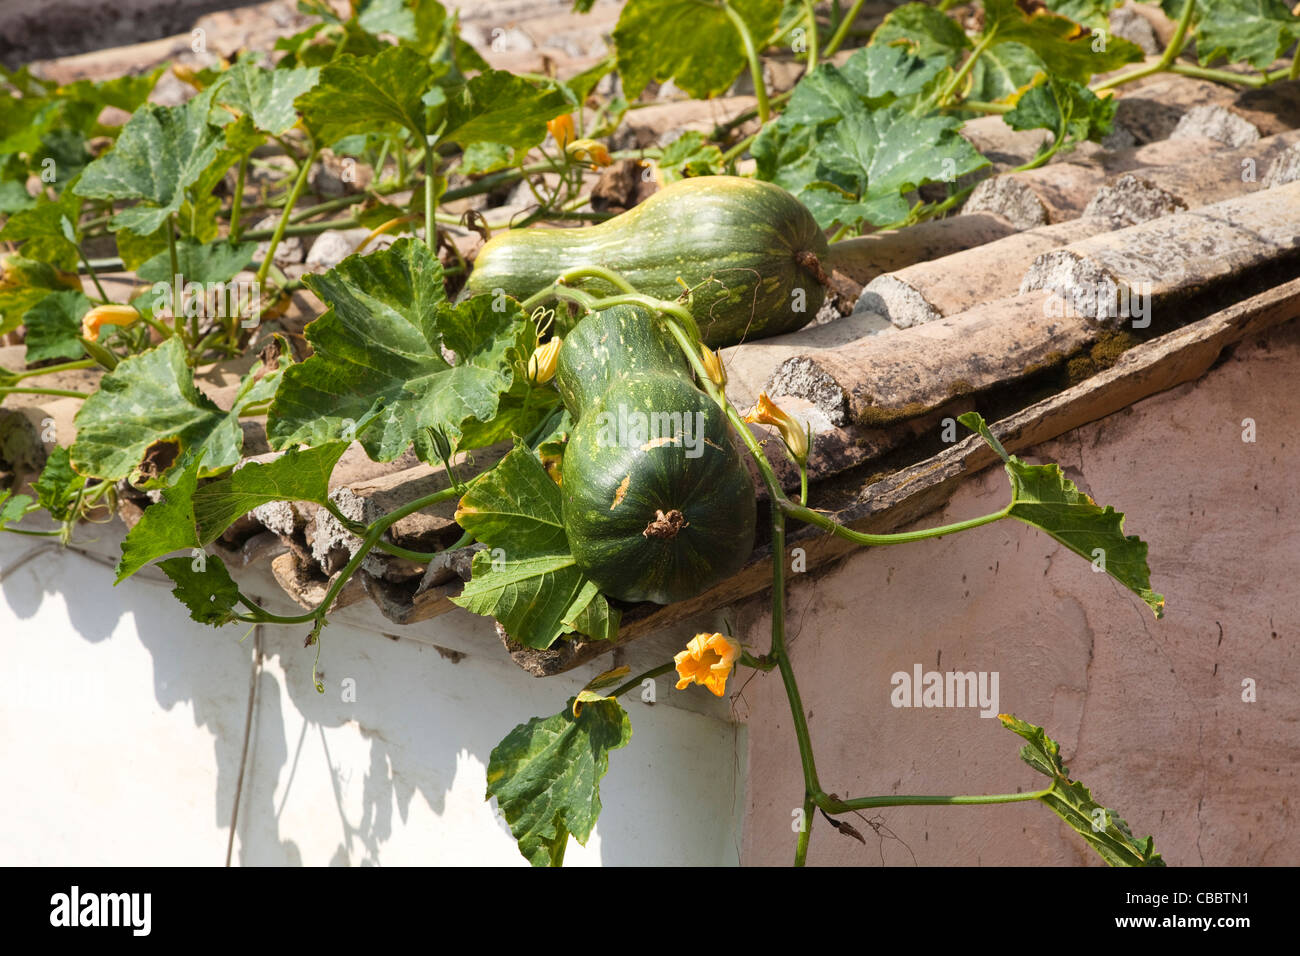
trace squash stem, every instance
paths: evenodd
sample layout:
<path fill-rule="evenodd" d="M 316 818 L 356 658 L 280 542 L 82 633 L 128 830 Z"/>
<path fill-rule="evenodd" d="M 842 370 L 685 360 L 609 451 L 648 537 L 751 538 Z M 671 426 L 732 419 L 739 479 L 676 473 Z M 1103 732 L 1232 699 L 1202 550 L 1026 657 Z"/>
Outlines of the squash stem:
<path fill-rule="evenodd" d="M 1184 7 L 1173 34 L 1161 57 L 1154 63 L 1143 66 L 1124 74 L 1112 77 L 1090 87 L 1094 93 L 1114 88 L 1143 77 L 1168 70 L 1182 51 L 1196 4 L 1194 0 L 1186 0 Z M 1237 77 L 1236 82 L 1242 82 L 1245 78 Z"/>
<path fill-rule="evenodd" d="M 317 608 L 303 614 L 287 616 L 272 614 L 241 594 L 239 601 L 254 612 L 254 616 L 238 615 L 239 620 L 251 623 L 270 623 L 293 624 L 317 621 L 314 633 L 318 633 L 320 626 L 339 593 L 372 549 L 377 546 L 387 529 L 401 519 L 426 507 L 457 496 L 456 488 L 448 488 L 416 499 L 371 523 L 358 550 L 334 580 Z"/>
<path fill-rule="evenodd" d="M 236 179 L 231 209 L 229 231 L 229 240 L 232 244 L 239 242 L 243 195 L 245 187 L 247 157 L 241 157 L 237 167 Z"/>
<path fill-rule="evenodd" d="M 173 288 L 182 288 L 177 244 L 176 239 L 176 222 L 175 213 L 168 215 L 166 226 L 170 266 Z M 179 302 L 172 302 L 173 323 L 175 328 L 175 334 L 180 336 L 182 342 L 186 342 L 183 313 Z"/>
<path fill-rule="evenodd" d="M 669 662 L 646 671 L 632 678 L 612 691 L 608 696 L 612 698 L 616 698 L 629 691 L 639 687 L 644 680 L 651 679 L 665 673 L 675 671 L 676 665 L 674 661 Z"/>
<path fill-rule="evenodd" d="M 96 367 L 98 363 L 93 359 L 76 360 L 24 371 L 14 374 L 11 380 L 15 382 L 24 379 L 73 370 Z"/>
<path fill-rule="evenodd" d="M 749 66 L 757 100 L 757 113 L 760 124 L 766 124 L 770 116 L 770 105 L 763 78 L 763 69 L 760 57 L 751 33 L 743 18 L 727 1 L 723 0 L 722 8 L 732 23 L 740 37 Z"/>
<path fill-rule="evenodd" d="M 1008 794 L 974 795 L 889 795 L 844 799 L 836 799 L 824 794 L 816 802 L 819 807 L 829 813 L 841 813 L 884 807 L 918 805 L 928 806 L 943 805 L 984 805 L 1019 802 L 1042 799 L 1050 794 L 1054 788 L 1050 786 L 1041 790 Z"/>
<path fill-rule="evenodd" d="M 61 389 L 32 387 L 0 386 L 0 397 L 11 394 L 22 394 L 45 395 L 57 397 L 67 397 L 83 399 L 89 398 L 91 394 L 78 391 Z"/>
<path fill-rule="evenodd" d="M 807 57 L 806 72 L 810 73 L 816 68 L 818 61 L 818 32 L 814 0 L 804 0 L 804 4 L 807 20 L 808 39 L 807 44 Z"/>
<path fill-rule="evenodd" d="M 938 97 L 938 103 L 941 107 L 947 105 L 973 68 L 978 59 L 994 38 L 996 31 L 989 31 L 976 45 L 967 59 Z"/>
<path fill-rule="evenodd" d="M 274 254 L 287 229 L 293 209 L 302 193 L 318 151 L 314 141 L 308 155 L 302 164 L 299 174 L 289 194 L 274 232 L 270 238 L 269 245 L 263 260 L 256 274 L 256 279 L 260 292 L 265 293 L 267 276 L 274 260 Z"/>
<path fill-rule="evenodd" d="M 865 0 L 856 0 L 846 13 L 827 44 L 823 53 L 823 58 L 830 58 L 839 48 L 846 38 L 853 23 L 861 10 Z"/>
<path fill-rule="evenodd" d="M 812 794 L 806 794 L 802 810 L 802 823 L 798 838 L 794 866 L 799 867 L 805 867 L 810 836 L 814 818 L 814 800 Z"/>
<path fill-rule="evenodd" d="M 793 518 L 813 525 L 851 542 L 867 547 L 893 545 L 940 537 L 992 523 L 1009 515 L 1010 505 L 1000 511 L 959 522 L 942 526 L 895 534 L 872 534 L 853 531 L 818 512 L 788 500 L 783 496 L 777 503 L 780 509 Z"/>
<path fill-rule="evenodd" d="M 425 235 L 426 246 L 432 251 L 436 253 L 437 236 L 435 214 L 434 187 L 435 182 L 436 162 L 432 145 L 430 144 L 427 135 L 424 139 L 425 171 L 424 195 Z"/>

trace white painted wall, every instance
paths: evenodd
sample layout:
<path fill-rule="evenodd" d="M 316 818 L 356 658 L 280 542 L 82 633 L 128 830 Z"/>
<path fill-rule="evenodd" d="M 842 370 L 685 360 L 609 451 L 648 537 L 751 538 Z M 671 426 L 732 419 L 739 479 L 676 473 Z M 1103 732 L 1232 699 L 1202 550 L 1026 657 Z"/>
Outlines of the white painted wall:
<path fill-rule="evenodd" d="M 98 535 L 89 553 L 56 550 L 43 539 L 0 534 L 0 665 L 7 691 L 0 695 L 0 864 L 223 864 L 241 766 L 256 640 L 242 625 L 217 631 L 194 623 L 151 568 L 115 589 L 108 565 L 121 529 L 90 527 L 78 536 Z M 234 863 L 257 865 L 525 864 L 494 804 L 484 802 L 485 770 L 492 747 L 519 721 L 557 712 L 572 693 L 610 661 L 558 678 L 533 679 L 510 662 L 487 621 L 459 611 L 405 629 L 390 625 L 369 607 L 346 608 L 325 631 L 321 666 L 328 692 L 318 696 L 311 684 L 312 650 L 302 648 L 305 627 L 265 628 L 234 845 Z M 678 693 L 661 677 L 655 706 L 625 696 L 635 733 L 628 747 L 613 753 L 602 789 L 604 812 L 586 848 L 570 842 L 566 865 L 735 864 L 739 857 L 745 742 L 725 705 L 698 688 Z M 270 593 L 274 586 L 261 570 L 240 583 Z M 342 701 L 342 679 L 356 680 L 356 703 Z M 433 645 L 453 648 L 467 655 L 455 663 Z"/>

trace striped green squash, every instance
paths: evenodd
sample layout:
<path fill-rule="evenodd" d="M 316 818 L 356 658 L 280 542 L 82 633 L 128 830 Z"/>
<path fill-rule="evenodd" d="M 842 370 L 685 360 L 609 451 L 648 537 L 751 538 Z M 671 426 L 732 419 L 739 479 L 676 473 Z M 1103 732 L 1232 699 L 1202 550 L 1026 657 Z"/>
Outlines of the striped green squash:
<path fill-rule="evenodd" d="M 630 307 L 616 307 L 585 317 L 566 338 L 559 354 L 556 381 L 575 424 L 563 456 L 561 485 L 565 528 L 576 563 L 605 594 L 623 600 L 666 604 L 690 598 L 739 570 L 753 549 L 757 503 L 752 479 L 732 441 L 728 424 L 718 405 L 694 384 L 689 367 L 677 348 L 646 311 Z"/>
<path fill-rule="evenodd" d="M 600 266 L 623 275 L 640 292 L 662 299 L 676 300 L 683 292 L 679 278 L 694 290 L 690 306 L 706 344 L 716 347 L 793 331 L 807 324 L 825 301 L 823 265 L 829 246 L 811 214 L 794 196 L 773 184 L 743 177 L 713 176 L 684 179 L 668 186 L 627 212 L 592 227 L 568 229 L 531 228 L 504 232 L 489 240 L 478 254 L 466 287 L 472 295 L 499 291 L 522 300 L 546 287 L 561 273 L 580 266 Z M 582 279 L 573 285 L 599 295 L 614 292 L 604 280 Z"/>

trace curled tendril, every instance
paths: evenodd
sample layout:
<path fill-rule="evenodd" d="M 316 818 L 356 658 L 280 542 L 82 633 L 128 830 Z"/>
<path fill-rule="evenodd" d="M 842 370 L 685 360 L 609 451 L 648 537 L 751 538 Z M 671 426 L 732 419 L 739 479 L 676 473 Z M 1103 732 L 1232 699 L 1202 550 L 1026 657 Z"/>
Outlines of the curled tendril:
<path fill-rule="evenodd" d="M 537 328 L 537 334 L 539 338 L 547 332 L 553 324 L 555 317 L 555 309 L 544 306 L 538 306 L 532 313 L 530 317 L 531 320 Z"/>

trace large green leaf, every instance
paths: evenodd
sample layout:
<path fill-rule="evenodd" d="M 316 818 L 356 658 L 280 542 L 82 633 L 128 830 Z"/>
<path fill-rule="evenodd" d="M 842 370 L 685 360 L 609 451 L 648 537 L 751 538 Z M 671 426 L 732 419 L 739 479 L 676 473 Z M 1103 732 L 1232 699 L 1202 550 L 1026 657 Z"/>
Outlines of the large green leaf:
<path fill-rule="evenodd" d="M 189 609 L 191 618 L 198 622 L 220 627 L 235 620 L 235 611 L 239 604 L 240 592 L 220 557 L 206 553 L 190 557 L 174 557 L 158 562 L 159 566 L 176 585 L 171 593 Z"/>
<path fill-rule="evenodd" d="M 11 489 L 1 489 L 0 494 L 0 530 L 4 529 L 7 525 L 19 521 L 26 514 L 26 509 L 33 504 L 31 497 L 26 495 L 14 495 Z"/>
<path fill-rule="evenodd" d="M 431 460 L 432 450 L 425 428 L 438 428 L 454 440 L 462 438 L 468 421 L 490 422 L 497 413 L 501 396 L 510 391 L 531 352 L 535 331 L 514 300 L 481 295 L 454 307 L 445 301 L 440 263 L 421 242 L 405 237 L 388 249 L 366 256 L 352 256 L 328 273 L 306 277 L 306 283 L 331 309 L 307 327 L 306 335 L 316 354 L 288 371 L 268 416 L 268 433 L 275 448 L 300 443 L 314 444 L 354 434 L 374 460 L 389 461 L 403 453 L 414 441 L 422 459 Z M 443 355 L 443 348 L 455 354 L 454 366 Z M 358 423 L 373 418 L 367 429 L 357 431 Z"/>
<path fill-rule="evenodd" d="M 1163 615 L 1165 598 L 1149 589 L 1148 545 L 1136 536 L 1124 536 L 1124 514 L 1108 506 L 1101 508 L 1065 476 L 1057 464 L 1028 465 L 1006 452 L 977 413 L 969 412 L 957 419 L 984 438 L 1003 459 L 1012 485 L 1012 501 L 1007 510 L 1008 515 L 1043 531 L 1068 548 L 1091 562 L 1141 598 L 1159 619 Z"/>
<path fill-rule="evenodd" d="M 113 481 L 131 476 L 133 481 L 164 482 L 202 457 L 205 476 L 225 469 L 239 461 L 243 440 L 238 417 L 244 408 L 270 399 L 289 360 L 287 347 L 276 370 L 254 369 L 244 377 L 229 411 L 219 407 L 195 386 L 182 343 L 173 337 L 152 350 L 127 358 L 101 379 L 100 388 L 85 401 L 76 416 L 77 436 L 71 450 L 73 465 L 81 474 Z M 147 475 L 138 471 L 148 452 L 152 455 Z"/>
<path fill-rule="evenodd" d="M 86 483 L 86 478 L 72 470 L 67 447 L 58 446 L 51 452 L 39 477 L 31 484 L 38 496 L 38 502 L 55 520 L 66 521 L 76 517 L 71 508 Z"/>
<path fill-rule="evenodd" d="M 561 492 L 536 456 L 526 447 L 518 446 L 491 471 L 478 478 L 463 497 L 456 514 L 457 522 L 488 548 L 475 556 L 471 580 L 454 602 L 475 613 L 496 618 L 514 639 L 531 647 L 546 648 L 563 634 L 577 629 L 595 639 L 611 639 L 617 630 L 618 614 L 575 565 L 563 526 Z"/>
<path fill-rule="evenodd" d="M 746 62 L 741 37 L 723 6 L 728 5 L 744 21 L 757 45 L 771 35 L 781 13 L 781 0 L 628 0 L 622 11 L 614 35 L 619 70 L 628 100 L 635 99 L 650 82 L 672 80 L 695 99 L 709 98 L 725 91 L 745 67 Z"/>
<path fill-rule="evenodd" d="M 26 258 L 46 262 L 66 272 L 75 272 L 80 258 L 78 243 L 80 238 L 77 226 L 82 202 L 66 190 L 60 198 L 52 201 L 43 197 L 33 206 L 13 213 L 0 231 L 0 239 L 22 243 L 21 254 Z"/>
<path fill-rule="evenodd" d="M 263 69 L 251 57 L 242 60 L 223 74 L 215 95 L 215 102 L 248 116 L 257 129 L 275 135 L 282 135 L 296 124 L 298 117 L 294 105 L 295 99 L 313 88 L 319 80 L 319 67 L 302 67 L 294 69 Z"/>
<path fill-rule="evenodd" d="M 911 109 L 922 106 L 924 97 L 912 102 L 944 69 L 942 56 L 922 58 L 908 52 L 900 45 L 872 45 L 855 52 L 842 67 L 824 63 L 797 84 L 785 112 L 761 132 L 752 148 L 759 177 L 776 183 L 797 195 L 825 228 L 837 223 L 856 227 L 865 220 L 879 226 L 901 220 L 909 213 L 905 194 L 927 181 L 952 181 L 988 163 L 957 131 L 960 121 L 944 115 L 914 115 Z"/>
<path fill-rule="evenodd" d="M 142 236 L 126 229 L 119 229 L 114 233 L 118 254 L 122 258 L 124 269 L 133 271 L 161 253 L 165 253 L 168 248 L 168 243 L 165 226 L 151 234 Z"/>
<path fill-rule="evenodd" d="M 961 121 L 945 116 L 913 117 L 892 107 L 870 113 L 855 113 L 826 131 L 819 144 L 817 178 L 803 189 L 800 197 L 824 228 L 837 224 L 854 227 L 865 221 L 877 225 L 896 223 L 906 217 L 911 207 L 903 195 L 925 183 L 940 181 L 955 182 L 957 178 L 989 164 L 957 131 Z"/>
<path fill-rule="evenodd" d="M 1012 102 L 1038 79 L 1046 75 L 1047 68 L 1040 57 L 1029 47 L 1017 42 L 996 43 L 985 49 L 976 61 L 971 73 L 971 85 L 967 99 L 989 102 Z"/>
<path fill-rule="evenodd" d="M 548 718 L 535 718 L 514 728 L 492 751 L 487 773 L 487 798 L 497 797 L 498 805 L 518 843 L 521 854 L 535 866 L 561 865 L 570 833 L 584 846 L 601 811 L 599 784 L 608 769 L 608 752 L 626 746 L 633 732 L 628 717 L 617 700 L 606 698 L 585 703 L 575 718 L 572 698 L 561 712 Z"/>
<path fill-rule="evenodd" d="M 446 90 L 446 123 L 440 138 L 467 146 L 477 143 L 492 143 L 518 150 L 526 150 L 539 144 L 546 137 L 546 122 L 573 108 L 559 87 L 541 88 L 504 70 L 489 70 L 461 85 Z"/>
<path fill-rule="evenodd" d="M 208 91 L 180 106 L 166 107 L 149 104 L 140 107 L 124 127 L 114 147 L 86 167 L 73 191 L 82 197 L 109 200 L 139 200 L 139 204 L 116 213 L 111 222 L 113 229 L 128 229 L 139 235 L 149 235 L 157 231 L 171 215 L 179 211 L 186 198 L 186 189 L 195 183 L 213 161 L 224 142 L 220 130 L 207 121 L 212 98 Z"/>
<path fill-rule="evenodd" d="M 290 450 L 270 463 L 250 462 L 222 478 L 209 482 L 193 494 L 193 511 L 201 542 L 205 546 L 217 539 L 232 523 L 260 506 L 273 501 L 305 501 L 325 505 L 328 501 L 330 476 L 336 463 L 348 446 L 347 441 L 334 441 L 312 448 Z"/>
<path fill-rule="evenodd" d="M 703 133 L 695 130 L 685 132 L 664 150 L 656 166 L 666 184 L 682 178 L 705 175 L 718 175 L 724 171 L 722 152 L 719 147 L 707 141 Z"/>
<path fill-rule="evenodd" d="M 0 215 L 8 216 L 25 209 L 29 209 L 37 204 L 37 199 L 28 192 L 24 183 L 15 179 L 0 180 Z"/>
<path fill-rule="evenodd" d="M 1022 4 L 1014 0 L 984 0 L 985 21 L 983 31 L 976 44 L 986 41 L 987 48 L 1010 42 L 1022 44 L 1038 55 L 1053 76 L 1086 84 L 1093 75 L 1117 69 L 1127 63 L 1143 60 L 1144 55 L 1140 47 L 1129 41 L 1107 34 L 1096 34 L 1070 19 L 1053 13 L 1044 6 L 1036 4 Z"/>
<path fill-rule="evenodd" d="M 17 328 L 22 322 L 27 312 L 51 293 L 71 289 L 80 290 L 82 285 L 75 274 L 63 272 L 44 262 L 29 259 L 16 255 L 9 255 L 0 260 L 0 335 Z"/>
<path fill-rule="evenodd" d="M 28 311 L 24 317 L 26 350 L 25 357 L 28 364 L 55 358 L 77 359 L 85 353 L 79 338 L 82 318 L 91 308 L 91 301 L 78 289 L 50 293 Z"/>
<path fill-rule="evenodd" d="M 1019 751 L 1023 760 L 1052 781 L 1050 792 L 1039 798 L 1078 833 L 1112 866 L 1141 867 L 1165 867 L 1160 855 L 1154 851 L 1153 837 L 1136 840 L 1126 822 L 1117 814 L 1096 802 L 1085 784 L 1070 779 L 1068 769 L 1061 760 L 1058 743 L 1044 733 L 1043 728 L 1028 723 L 1008 714 L 1000 714 L 999 718 L 1003 725 L 1029 742 Z"/>
<path fill-rule="evenodd" d="M 1045 0 L 1045 5 L 1052 11 L 1093 29 L 1109 31 L 1109 12 L 1121 5 L 1125 0 Z"/>
<path fill-rule="evenodd" d="M 919 57 L 942 56 L 949 66 L 958 66 L 964 51 L 971 47 L 970 40 L 955 20 L 931 6 L 917 2 L 905 4 L 890 12 L 873 33 L 869 44 L 897 46 Z"/>
<path fill-rule="evenodd" d="M 1300 19 L 1283 0 L 1214 0 L 1198 5 L 1197 54 L 1202 64 L 1207 64 L 1221 56 L 1232 62 L 1244 61 L 1261 70 L 1267 68 L 1300 38 Z"/>
<path fill-rule="evenodd" d="M 435 74 L 426 57 L 409 46 L 393 46 L 365 58 L 345 54 L 322 68 L 317 86 L 295 99 L 295 105 L 320 145 L 331 145 L 346 136 L 374 132 L 381 128 L 402 128 L 418 135 L 427 135 L 426 108 L 422 98 L 433 83 Z"/>
<path fill-rule="evenodd" d="M 228 282 L 252 262 L 257 246 L 256 242 L 232 243 L 225 241 L 210 243 L 202 243 L 186 240 L 177 243 L 177 261 L 179 270 L 185 281 L 203 284 Z M 140 280 L 151 283 L 164 282 L 169 284 L 173 282 L 170 252 L 165 249 L 138 266 L 137 275 Z"/>
<path fill-rule="evenodd" d="M 1118 103 L 1113 97 L 1100 98 L 1082 84 L 1054 78 L 1045 79 L 1021 96 L 1015 107 L 1003 117 L 1014 130 L 1042 128 L 1053 132 L 1056 141 L 1067 143 L 1086 140 L 1099 141 L 1111 132 Z"/>
<path fill-rule="evenodd" d="M 200 459 L 196 457 L 188 466 L 181 470 L 174 484 L 162 490 L 161 500 L 146 508 L 140 519 L 128 532 L 120 545 L 122 554 L 116 570 L 116 584 L 121 582 L 158 557 L 180 550 L 197 551 L 201 549 L 194 519 L 192 498 L 197 485 Z"/>

